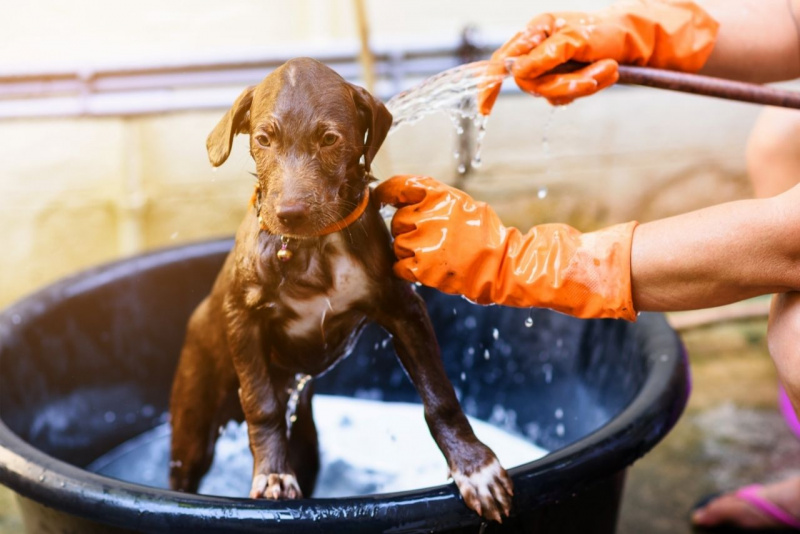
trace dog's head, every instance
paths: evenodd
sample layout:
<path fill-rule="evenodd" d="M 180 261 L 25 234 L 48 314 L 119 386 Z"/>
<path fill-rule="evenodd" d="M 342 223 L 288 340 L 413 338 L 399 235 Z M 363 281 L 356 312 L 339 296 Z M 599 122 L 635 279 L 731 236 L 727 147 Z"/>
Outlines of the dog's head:
<path fill-rule="evenodd" d="M 333 70 L 313 59 L 299 58 L 289 61 L 271 73 L 259 84 L 244 91 L 207 138 L 208 155 L 213 166 L 219 166 L 228 158 L 234 136 L 238 133 L 250 133 L 250 151 L 256 163 L 259 191 L 256 205 L 269 233 L 305 238 L 348 215 L 359 203 L 368 183 L 370 166 L 392 123 L 392 117 L 384 105 L 365 90 L 347 82 Z"/>

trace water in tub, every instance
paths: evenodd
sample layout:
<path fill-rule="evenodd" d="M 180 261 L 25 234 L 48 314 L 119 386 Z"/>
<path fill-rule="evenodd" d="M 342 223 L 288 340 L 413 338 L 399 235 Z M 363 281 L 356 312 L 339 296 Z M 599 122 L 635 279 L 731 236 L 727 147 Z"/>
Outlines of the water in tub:
<path fill-rule="evenodd" d="M 313 399 L 313 410 L 320 440 L 321 468 L 314 497 L 339 497 L 404 491 L 447 483 L 446 463 L 426 427 L 421 404 L 389 402 L 316 394 Z M 164 424 L 122 445 L 94 462 L 89 470 L 115 478 L 150 486 L 166 488 L 169 457 L 169 426 Z M 199 490 L 202 494 L 235 497 L 247 497 L 252 471 L 252 457 L 249 450 L 246 425 L 230 422 L 222 431 L 216 445 L 214 461 Z M 474 418 L 469 418 L 477 437 L 494 450 L 503 465 L 508 468 L 535 460 L 545 455 L 545 451 L 524 438 Z"/>

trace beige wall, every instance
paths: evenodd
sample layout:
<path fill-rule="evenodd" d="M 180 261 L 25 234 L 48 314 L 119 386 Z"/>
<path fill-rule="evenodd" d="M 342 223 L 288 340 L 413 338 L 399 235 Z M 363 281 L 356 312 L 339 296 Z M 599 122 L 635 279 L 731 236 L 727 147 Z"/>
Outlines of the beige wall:
<path fill-rule="evenodd" d="M 6 2 L 0 20 L 0 64 L 5 68 L 34 69 L 40 65 L 114 63 L 217 56 L 227 57 L 260 48 L 295 48 L 357 39 L 353 0 L 141 0 L 134 2 L 119 0 L 30 0 L 23 2 Z M 435 0 L 365 0 L 373 37 L 378 41 L 397 40 L 412 42 L 419 39 L 455 38 L 466 24 L 478 24 L 485 33 L 509 36 L 537 12 L 546 9 L 591 9 L 610 3 L 604 0 L 547 0 L 535 4 L 528 0 Z"/>
<path fill-rule="evenodd" d="M 227 164 L 214 172 L 206 160 L 205 137 L 224 110 L 132 118 L 35 119 L 0 122 L 0 306 L 77 269 L 143 250 L 214 236 L 231 234 L 243 215 L 253 183 L 245 140 L 240 137 Z M 503 96 L 489 124 L 482 169 L 465 184 L 472 193 L 495 204 L 509 223 L 524 226 L 547 220 L 567 221 L 584 229 L 633 218 L 649 219 L 749 194 L 743 168 L 743 146 L 757 107 L 643 89 L 614 88 L 601 95 L 578 102 L 554 114 L 546 103 L 523 95 Z M 0 66 L 33 70 L 54 66 L 211 56 L 226 57 L 261 46 L 293 48 L 354 37 L 350 0 L 260 1 L 143 1 L 134 3 L 42 0 L 13 4 L 12 15 L 0 18 Z M 483 2 L 377 1 L 367 2 L 375 39 L 456 36 L 465 23 L 479 21 L 488 32 L 509 34 L 534 12 L 529 2 Z M 399 131 L 388 140 L 375 168 L 379 178 L 398 173 L 425 173 L 450 182 L 455 176 L 454 133 L 448 118 L 439 116 Z M 583 0 L 558 7 L 589 7 L 601 4 Z M 535 194 L 542 186 L 549 189 L 543 200 Z"/>

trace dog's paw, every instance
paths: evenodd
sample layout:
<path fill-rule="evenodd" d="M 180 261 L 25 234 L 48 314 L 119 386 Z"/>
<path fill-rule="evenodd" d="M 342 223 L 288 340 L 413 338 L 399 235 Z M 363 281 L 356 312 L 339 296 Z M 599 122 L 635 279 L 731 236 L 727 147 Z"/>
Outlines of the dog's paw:
<path fill-rule="evenodd" d="M 291 474 L 285 474 L 271 473 L 269 474 L 258 474 L 253 479 L 250 494 L 250 498 L 256 499 L 261 498 L 277 500 L 280 499 L 295 499 L 302 498 L 302 494 L 295 476 Z"/>
<path fill-rule="evenodd" d="M 508 516 L 511 508 L 513 493 L 513 485 L 510 478 L 493 453 L 486 463 L 469 473 L 455 470 L 451 471 L 451 475 L 459 490 L 467 506 L 484 518 L 502 523 L 503 518 Z"/>

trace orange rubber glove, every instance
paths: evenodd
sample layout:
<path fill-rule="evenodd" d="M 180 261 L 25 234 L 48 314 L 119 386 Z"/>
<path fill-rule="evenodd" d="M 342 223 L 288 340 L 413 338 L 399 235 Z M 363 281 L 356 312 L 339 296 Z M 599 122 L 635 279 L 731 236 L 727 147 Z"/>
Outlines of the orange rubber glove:
<path fill-rule="evenodd" d="M 630 264 L 632 235 L 637 223 L 631 222 L 584 234 L 565 224 L 545 224 L 536 226 L 524 235 L 517 229 L 505 227 L 489 205 L 474 200 L 465 193 L 428 177 L 396 176 L 379 185 L 374 192 L 379 201 L 399 208 L 392 219 L 392 232 L 395 237 L 394 250 L 398 260 L 394 267 L 395 274 L 404 279 L 436 288 L 446 293 L 462 295 L 481 304 L 499 304 L 518 307 L 545 307 L 582 318 L 622 318 L 635 321 L 636 315 L 632 302 Z"/>
<path fill-rule="evenodd" d="M 523 31 L 519 32 L 494 53 L 487 75 L 503 75 L 507 70 L 508 59 L 514 59 L 511 72 L 522 90 L 547 98 L 552 104 L 566 104 L 579 97 L 592 94 L 616 82 L 618 78 L 617 64 L 627 64 L 691 72 L 700 71 L 710 54 L 716 39 L 718 23 L 699 6 L 689 0 L 629 0 L 617 3 L 597 13 L 564 13 L 542 14 L 531 20 Z M 500 91 L 500 83 L 483 88 L 478 96 L 481 114 L 488 115 Z M 568 74 L 544 74 L 571 60 L 591 65 Z"/>

